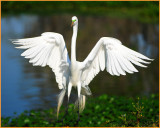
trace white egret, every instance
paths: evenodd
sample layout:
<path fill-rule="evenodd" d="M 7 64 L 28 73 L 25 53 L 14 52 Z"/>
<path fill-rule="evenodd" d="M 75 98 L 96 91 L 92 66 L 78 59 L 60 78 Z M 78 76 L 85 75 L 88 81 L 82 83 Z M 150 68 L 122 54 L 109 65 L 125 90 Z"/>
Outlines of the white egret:
<path fill-rule="evenodd" d="M 63 36 L 61 34 L 52 32 L 46 32 L 42 34 L 42 35 L 38 37 L 22 39 L 16 39 L 11 41 L 15 44 L 20 46 L 15 48 L 24 49 L 28 49 L 20 55 L 31 60 L 28 61 L 34 65 L 32 66 L 41 66 L 43 67 L 47 65 L 50 67 L 55 74 L 56 82 L 58 83 L 58 87 L 63 91 L 59 94 L 57 111 L 57 117 L 65 95 L 67 89 L 68 91 L 68 102 L 69 100 L 72 87 L 77 87 L 78 95 L 77 106 L 78 104 L 78 116 L 79 114 L 79 108 L 81 112 L 85 106 L 86 95 L 92 95 L 88 86 L 92 80 L 98 73 L 106 68 L 106 71 L 112 75 L 116 75 L 118 76 L 122 75 L 126 75 L 126 72 L 130 73 L 139 72 L 133 65 L 134 64 L 141 67 L 148 67 L 142 64 L 149 64 L 151 59 L 141 54 L 126 47 L 117 39 L 110 37 L 101 37 L 97 43 L 83 62 L 76 61 L 76 43 L 78 28 L 78 18 L 75 16 L 72 17 L 73 34 L 71 42 L 71 61 L 70 61 Z"/>

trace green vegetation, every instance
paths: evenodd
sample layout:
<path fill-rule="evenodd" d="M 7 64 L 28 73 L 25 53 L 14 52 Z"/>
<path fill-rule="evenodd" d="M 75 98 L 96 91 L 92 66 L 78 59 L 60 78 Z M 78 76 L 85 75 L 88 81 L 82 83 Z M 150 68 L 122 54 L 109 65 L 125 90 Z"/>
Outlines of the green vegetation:
<path fill-rule="evenodd" d="M 23 2 L 17 1 L 2 1 L 2 16 L 4 16 L 10 14 L 19 14 L 23 13 L 30 14 L 34 14 L 45 15 L 63 13 L 68 14 L 66 13 L 71 13 L 74 15 L 93 15 L 102 16 L 100 15 L 107 16 L 125 18 L 129 18 L 137 20 L 144 23 L 158 23 L 159 9 L 159 2 L 157 1 L 129 1 L 125 2 L 121 1 L 97 1 L 93 2 L 85 1 L 87 2 L 81 1 L 71 1 L 67 2 L 63 1 L 61 2 L 55 1 L 49 2 L 51 1 L 41 1 L 37 2 L 33 1 L 27 1 Z"/>
<path fill-rule="evenodd" d="M 142 126 L 149 127 L 147 126 L 154 127 L 158 127 L 159 123 L 159 111 L 158 106 L 159 102 L 159 96 L 154 94 L 153 93 L 150 97 L 136 98 L 128 98 L 124 97 L 112 96 L 103 95 L 96 98 L 89 98 L 87 102 L 86 107 L 82 114 L 81 115 L 80 121 L 78 125 L 76 124 L 77 114 L 76 109 L 75 111 L 74 106 L 72 103 L 69 107 L 69 112 L 62 122 L 62 120 L 57 121 L 56 116 L 56 109 L 40 110 L 36 110 L 26 111 L 21 114 L 21 115 L 13 117 L 13 118 L 8 117 L 6 118 L 2 118 L 2 126 L 5 127 L 9 126 L 26 127 L 31 126 L 29 127 L 40 126 L 46 127 L 53 126 L 92 126 L 107 127 L 109 126 L 114 127 L 119 126 L 124 127 L 133 126 L 137 127 Z M 62 107 L 61 110 L 59 118 L 61 120 L 64 114 L 64 107 Z"/>

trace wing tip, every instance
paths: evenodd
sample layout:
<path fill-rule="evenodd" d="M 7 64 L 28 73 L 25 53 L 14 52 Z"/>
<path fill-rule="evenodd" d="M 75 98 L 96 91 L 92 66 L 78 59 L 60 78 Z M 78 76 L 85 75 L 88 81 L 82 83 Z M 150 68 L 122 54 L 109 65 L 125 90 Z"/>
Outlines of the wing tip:
<path fill-rule="evenodd" d="M 18 39 L 7 39 L 10 41 L 13 43 L 19 42 L 18 41 Z"/>
<path fill-rule="evenodd" d="M 25 49 L 23 48 L 20 46 L 14 48 L 19 49 Z"/>
<path fill-rule="evenodd" d="M 154 59 L 151 59 L 145 56 L 146 57 L 141 59 L 143 59 L 151 61 L 154 61 Z"/>

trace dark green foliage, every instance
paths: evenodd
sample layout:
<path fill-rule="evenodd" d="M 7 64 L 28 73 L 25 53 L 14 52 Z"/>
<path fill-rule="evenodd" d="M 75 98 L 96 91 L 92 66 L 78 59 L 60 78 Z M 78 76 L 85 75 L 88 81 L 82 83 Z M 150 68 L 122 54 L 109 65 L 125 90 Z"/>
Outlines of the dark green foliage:
<path fill-rule="evenodd" d="M 87 1 L 86 2 L 82 1 L 60 1 L 62 2 L 54 1 L 22 1 L 2 1 L 2 16 L 4 16 L 10 14 L 17 14 L 26 13 L 44 15 L 62 13 L 70 13 L 74 15 L 92 15 L 97 16 L 95 15 L 102 16 L 100 15 L 106 16 L 117 17 L 117 16 L 121 18 L 129 18 L 137 20 L 144 23 L 158 23 L 159 9 L 159 2 L 157 1 L 124 1 L 97 1 L 93 2 Z"/>
<path fill-rule="evenodd" d="M 3 118 L 2 116 L 2 126 L 4 127 L 8 126 L 29 127 L 41 126 L 46 127 L 57 126 L 55 127 L 64 126 L 88 126 L 111 127 L 126 127 L 131 126 L 135 127 L 139 126 L 148 127 L 148 126 L 152 127 L 158 127 L 159 121 L 159 103 L 159 99 L 158 95 L 152 94 L 149 98 L 145 97 L 141 98 L 128 98 L 124 97 L 112 96 L 103 95 L 99 97 L 95 98 L 88 98 L 85 110 L 81 113 L 80 120 L 79 124 L 76 124 L 77 117 L 77 113 L 75 109 L 73 104 L 70 104 L 69 108 L 69 112 L 67 116 L 65 117 L 63 118 L 64 113 L 64 107 L 62 107 L 60 113 L 59 120 L 57 120 L 56 115 L 56 109 L 40 110 L 36 110 L 26 111 L 21 114 L 21 115 L 10 118 L 11 117 Z"/>

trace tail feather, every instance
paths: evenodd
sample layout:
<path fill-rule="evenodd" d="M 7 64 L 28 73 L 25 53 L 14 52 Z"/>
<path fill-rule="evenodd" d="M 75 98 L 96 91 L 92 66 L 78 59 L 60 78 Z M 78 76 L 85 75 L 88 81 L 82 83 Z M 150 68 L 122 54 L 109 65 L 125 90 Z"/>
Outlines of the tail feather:
<path fill-rule="evenodd" d="M 75 104 L 75 108 L 78 108 L 78 100 L 79 100 L 79 108 L 80 114 L 84 109 L 85 108 L 86 96 L 84 95 L 80 95 L 80 99 L 78 99 L 76 100 Z"/>
<path fill-rule="evenodd" d="M 92 95 L 92 94 L 88 86 L 82 86 L 81 91 L 80 99 L 77 99 L 75 103 L 75 108 L 78 108 L 78 100 L 79 102 L 79 107 L 80 113 L 84 110 L 85 106 L 86 99 L 86 95 Z"/>
<path fill-rule="evenodd" d="M 59 115 L 59 111 L 61 106 L 63 102 L 64 97 L 66 92 L 66 88 L 65 90 L 64 88 L 58 96 L 58 100 L 57 113 L 57 119 Z"/>
<path fill-rule="evenodd" d="M 92 95 L 90 88 L 86 85 L 87 86 L 82 86 L 81 90 L 81 94 L 84 95 Z"/>

